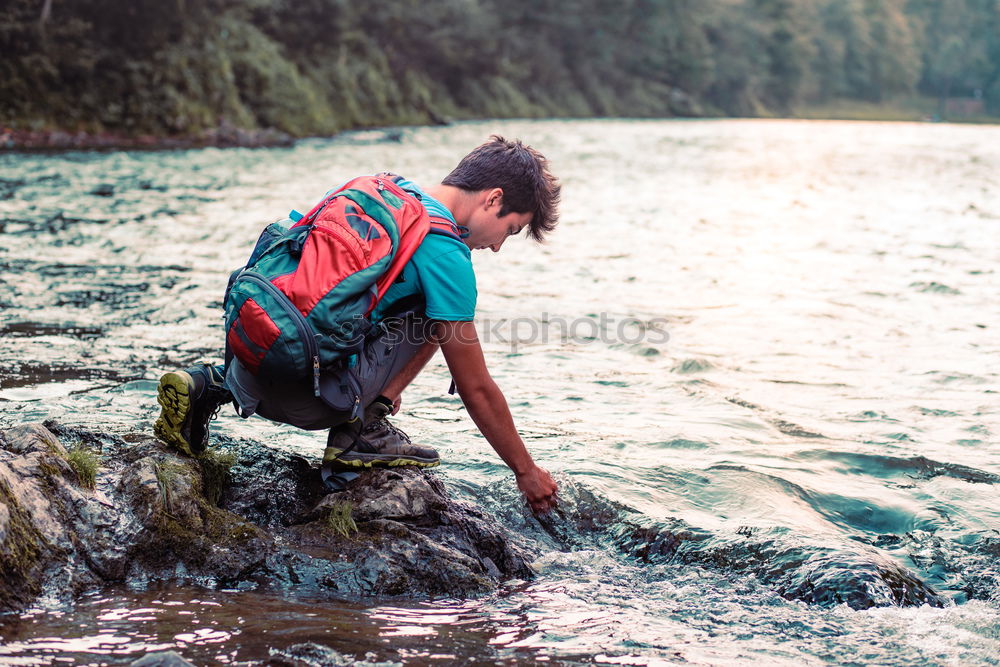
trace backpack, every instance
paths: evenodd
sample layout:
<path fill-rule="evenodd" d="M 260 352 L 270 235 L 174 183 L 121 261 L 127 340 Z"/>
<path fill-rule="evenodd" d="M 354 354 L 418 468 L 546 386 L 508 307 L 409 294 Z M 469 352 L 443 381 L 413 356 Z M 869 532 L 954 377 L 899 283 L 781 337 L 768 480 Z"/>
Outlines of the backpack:
<path fill-rule="evenodd" d="M 442 234 L 462 241 L 454 222 L 429 216 L 418 195 L 399 187 L 400 177 L 384 173 L 356 178 L 323 198 L 306 216 L 293 211 L 288 219 L 269 225 L 260 236 L 246 265 L 232 274 L 224 300 L 227 360 L 234 355 L 250 373 L 278 383 L 312 380 L 314 395 L 320 396 L 320 372 L 355 361 L 373 327 L 369 316 L 428 233 Z"/>

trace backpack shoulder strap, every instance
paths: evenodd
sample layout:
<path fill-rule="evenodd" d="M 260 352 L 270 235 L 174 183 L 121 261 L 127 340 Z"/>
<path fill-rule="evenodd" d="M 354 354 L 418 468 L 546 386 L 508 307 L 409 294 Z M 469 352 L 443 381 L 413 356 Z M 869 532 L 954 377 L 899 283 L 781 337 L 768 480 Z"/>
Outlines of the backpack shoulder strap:
<path fill-rule="evenodd" d="M 451 237 L 461 242 L 468 234 L 468 228 L 464 226 L 458 225 L 450 219 L 443 217 L 433 215 L 429 213 L 430 228 L 427 232 Z M 412 189 L 403 188 L 400 184 L 407 179 L 403 177 L 387 171 L 376 174 L 376 177 L 389 181 L 419 201 L 423 201 L 420 193 Z"/>
<path fill-rule="evenodd" d="M 375 177 L 387 180 L 397 185 L 406 179 L 401 176 L 388 171 L 384 171 L 376 174 Z"/>
<path fill-rule="evenodd" d="M 461 227 L 447 218 L 429 215 L 430 226 L 428 233 L 441 235 L 453 238 L 458 241 L 464 243 L 461 231 Z"/>

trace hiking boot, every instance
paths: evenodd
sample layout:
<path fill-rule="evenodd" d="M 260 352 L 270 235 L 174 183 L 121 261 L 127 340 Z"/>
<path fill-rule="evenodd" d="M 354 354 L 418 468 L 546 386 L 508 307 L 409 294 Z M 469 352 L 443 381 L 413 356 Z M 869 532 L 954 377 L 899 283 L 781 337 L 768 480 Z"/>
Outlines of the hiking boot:
<path fill-rule="evenodd" d="M 183 454 L 194 456 L 204 451 L 208 445 L 209 423 L 218 413 L 219 407 L 233 399 L 231 394 L 225 389 L 220 371 L 209 364 L 203 364 L 183 371 L 168 372 L 160 378 L 157 399 L 161 407 L 161 413 L 154 425 L 154 432 L 157 437 Z"/>
<path fill-rule="evenodd" d="M 323 461 L 338 467 L 361 468 L 412 465 L 423 467 L 432 467 L 438 465 L 440 460 L 437 452 L 432 448 L 413 444 L 407 435 L 389 422 L 387 417 L 393 408 L 379 401 L 375 401 L 366 409 L 360 433 L 355 425 L 347 424 L 331 429 Z"/>

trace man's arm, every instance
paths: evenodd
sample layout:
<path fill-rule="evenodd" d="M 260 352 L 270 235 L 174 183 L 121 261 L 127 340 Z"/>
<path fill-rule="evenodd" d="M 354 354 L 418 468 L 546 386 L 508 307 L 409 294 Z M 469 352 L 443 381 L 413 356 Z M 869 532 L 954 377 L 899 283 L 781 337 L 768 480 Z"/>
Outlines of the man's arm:
<path fill-rule="evenodd" d="M 488 371 L 474 323 L 467 322 L 438 322 L 435 334 L 464 404 L 476 425 L 493 448 L 515 474 L 518 486 L 535 512 L 544 512 L 555 507 L 557 486 L 549 473 L 535 464 L 517 431 L 505 398 Z"/>

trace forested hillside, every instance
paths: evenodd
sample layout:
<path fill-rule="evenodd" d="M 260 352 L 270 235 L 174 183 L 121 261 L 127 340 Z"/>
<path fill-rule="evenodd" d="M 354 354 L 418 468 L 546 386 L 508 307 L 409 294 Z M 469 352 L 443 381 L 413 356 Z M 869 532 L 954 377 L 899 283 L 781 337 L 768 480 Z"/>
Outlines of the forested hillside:
<path fill-rule="evenodd" d="M 109 131 L 125 134 L 189 135 L 223 123 L 237 127 L 273 127 L 295 136 L 332 133 L 350 127 L 423 123 L 477 117 L 541 117 L 723 115 L 789 115 L 801 107 L 845 99 L 879 103 L 912 96 L 973 98 L 986 114 L 1000 115 L 1000 0 L 464 0 L 388 0 L 379 3 L 342 0 L 3 0 L 0 16 L 0 125 L 16 128 Z"/>

